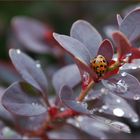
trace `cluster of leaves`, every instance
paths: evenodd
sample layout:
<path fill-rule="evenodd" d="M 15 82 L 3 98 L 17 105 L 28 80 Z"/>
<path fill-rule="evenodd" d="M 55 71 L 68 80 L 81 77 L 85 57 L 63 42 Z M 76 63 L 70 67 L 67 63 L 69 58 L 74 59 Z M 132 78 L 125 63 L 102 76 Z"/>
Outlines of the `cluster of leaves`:
<path fill-rule="evenodd" d="M 119 134 L 120 138 L 126 138 L 133 137 L 133 128 L 138 129 L 138 131 L 140 126 L 139 119 L 139 106 L 138 108 L 140 97 L 140 78 L 136 79 L 136 77 L 139 73 L 140 50 L 134 46 L 140 35 L 139 26 L 140 8 L 137 8 L 129 13 L 124 19 L 118 14 L 117 18 L 119 29 L 111 33 L 112 44 L 109 39 L 103 39 L 97 30 L 89 23 L 83 20 L 79 20 L 73 23 L 69 36 L 54 33 L 52 37 L 52 29 L 35 20 L 24 17 L 15 17 L 12 21 L 12 25 L 15 32 L 13 45 L 9 52 L 10 58 L 16 70 L 19 74 L 17 80 L 6 89 L 1 91 L 2 94 L 1 101 L 4 108 L 1 108 L 5 115 L 1 116 L 5 123 L 9 121 L 8 125 L 10 125 L 13 130 L 12 137 L 16 138 L 20 138 L 24 136 L 47 140 L 53 138 L 61 139 L 63 137 L 64 139 L 69 138 L 77 139 L 90 138 L 100 138 L 98 139 L 112 138 Z M 64 52 L 66 52 L 71 56 L 75 63 L 65 66 L 53 74 L 51 81 L 56 93 L 55 97 L 50 95 L 50 86 L 51 86 L 49 78 L 46 78 L 46 73 L 43 71 L 39 62 L 34 60 L 20 50 L 23 48 L 37 53 L 46 54 L 51 54 L 61 60 L 67 61 L 64 56 Z M 91 61 L 99 55 L 102 55 L 105 59 L 107 63 L 107 69 L 104 74 L 99 76 L 91 66 Z M 0 137 L 4 139 L 4 132 L 2 131 Z M 114 58 L 114 52 L 117 51 L 117 58 Z M 1 129 L 5 126 L 3 123 Z M 22 48 L 18 49 L 20 45 Z"/>

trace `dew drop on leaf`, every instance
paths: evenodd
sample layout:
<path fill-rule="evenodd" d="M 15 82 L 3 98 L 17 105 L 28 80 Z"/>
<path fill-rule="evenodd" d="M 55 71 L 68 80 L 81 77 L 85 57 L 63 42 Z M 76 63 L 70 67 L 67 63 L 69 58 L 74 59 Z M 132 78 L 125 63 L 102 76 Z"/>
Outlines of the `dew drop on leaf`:
<path fill-rule="evenodd" d="M 139 121 L 139 118 L 137 117 L 132 117 L 131 119 L 133 123 L 135 123 Z"/>
<path fill-rule="evenodd" d="M 84 86 L 87 86 L 89 84 L 90 78 L 89 73 L 85 72 L 83 74 L 83 82 Z"/>
<path fill-rule="evenodd" d="M 103 105 L 102 108 L 104 110 L 108 109 L 109 107 L 107 105 Z"/>
<path fill-rule="evenodd" d="M 120 117 L 124 116 L 124 111 L 120 108 L 116 108 L 113 110 L 113 114 L 116 116 Z"/>
<path fill-rule="evenodd" d="M 128 133 L 131 133 L 131 131 L 129 127 L 123 123 L 115 121 L 113 122 L 111 122 L 110 125 L 111 126 L 120 131 Z"/>
<path fill-rule="evenodd" d="M 20 51 L 22 50 L 18 49 L 16 50 L 17 54 L 20 54 L 22 52 Z"/>
<path fill-rule="evenodd" d="M 37 63 L 36 66 L 38 68 L 42 67 L 41 66 L 40 63 Z"/>
<path fill-rule="evenodd" d="M 136 100 L 140 100 L 140 95 L 136 94 L 137 95 L 134 95 L 133 99 Z"/>
<path fill-rule="evenodd" d="M 126 74 L 128 73 L 124 72 L 120 74 L 124 77 L 128 75 Z"/>

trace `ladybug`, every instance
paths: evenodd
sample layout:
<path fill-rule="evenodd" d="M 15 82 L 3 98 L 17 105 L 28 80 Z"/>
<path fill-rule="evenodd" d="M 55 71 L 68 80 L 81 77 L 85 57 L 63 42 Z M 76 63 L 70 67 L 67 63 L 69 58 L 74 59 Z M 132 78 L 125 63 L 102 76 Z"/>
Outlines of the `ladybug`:
<path fill-rule="evenodd" d="M 103 76 L 104 74 L 107 70 L 107 62 L 105 58 L 106 57 L 101 56 L 103 55 L 99 55 L 93 59 L 92 60 L 90 63 L 91 65 L 91 67 L 96 73 L 99 77 Z"/>

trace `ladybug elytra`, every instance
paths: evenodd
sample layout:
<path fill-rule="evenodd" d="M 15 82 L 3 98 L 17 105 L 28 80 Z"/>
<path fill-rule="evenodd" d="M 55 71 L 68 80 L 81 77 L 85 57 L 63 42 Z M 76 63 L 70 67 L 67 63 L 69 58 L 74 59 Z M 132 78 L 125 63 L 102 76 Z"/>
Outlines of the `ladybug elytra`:
<path fill-rule="evenodd" d="M 90 64 L 91 64 L 91 67 L 96 73 L 99 77 L 103 76 L 103 75 L 107 70 L 107 62 L 105 58 L 101 55 L 99 55 L 93 59 L 92 60 Z"/>

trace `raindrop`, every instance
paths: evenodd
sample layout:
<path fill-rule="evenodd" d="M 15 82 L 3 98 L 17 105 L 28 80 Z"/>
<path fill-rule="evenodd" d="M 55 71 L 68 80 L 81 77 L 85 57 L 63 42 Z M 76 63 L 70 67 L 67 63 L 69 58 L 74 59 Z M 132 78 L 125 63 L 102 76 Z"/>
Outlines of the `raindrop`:
<path fill-rule="evenodd" d="M 136 94 L 137 95 L 134 95 L 133 99 L 136 100 L 140 100 L 140 95 Z"/>
<path fill-rule="evenodd" d="M 124 80 L 120 80 L 116 83 L 117 87 L 117 91 L 120 92 L 122 92 L 123 93 L 127 91 L 128 87 L 128 86 Z"/>
<path fill-rule="evenodd" d="M 127 125 L 120 122 L 119 122 L 115 121 L 117 122 L 112 122 L 110 125 L 116 129 L 119 129 L 117 130 L 121 131 L 128 133 L 131 133 L 131 131 L 129 127 Z"/>
<path fill-rule="evenodd" d="M 61 106 L 60 111 L 64 111 L 65 109 L 66 108 L 62 107 Z"/>
<path fill-rule="evenodd" d="M 121 79 L 122 80 L 120 80 L 116 83 L 114 83 L 110 81 L 106 80 L 102 80 L 103 85 L 112 91 L 115 91 L 121 93 L 119 92 L 123 93 L 127 91 L 128 90 L 128 86 L 125 81 Z"/>
<path fill-rule="evenodd" d="M 128 75 L 126 74 L 128 73 L 124 72 L 120 74 L 123 76 L 123 77 Z"/>
<path fill-rule="evenodd" d="M 17 54 L 20 54 L 22 52 L 20 51 L 22 50 L 18 49 L 16 50 Z"/>
<path fill-rule="evenodd" d="M 76 101 L 77 105 L 78 104 L 82 103 L 80 101 Z"/>
<path fill-rule="evenodd" d="M 133 70 L 138 68 L 135 66 L 134 66 L 130 68 L 133 69 Z"/>
<path fill-rule="evenodd" d="M 113 110 L 113 114 L 119 117 L 125 116 L 124 115 L 124 111 L 120 108 L 116 108 Z"/>
<path fill-rule="evenodd" d="M 75 123 L 76 127 L 78 127 L 79 129 L 80 125 L 79 122 L 77 122 Z"/>
<path fill-rule="evenodd" d="M 101 113 L 104 111 L 101 109 L 97 110 Z"/>
<path fill-rule="evenodd" d="M 103 105 L 102 108 L 102 109 L 107 110 L 108 108 L 108 106 L 107 105 Z"/>
<path fill-rule="evenodd" d="M 119 103 L 122 101 L 120 99 L 116 99 L 116 102 Z"/>
<path fill-rule="evenodd" d="M 36 66 L 38 68 L 42 67 L 41 66 L 40 63 L 37 63 Z"/>
<path fill-rule="evenodd" d="M 80 116 L 76 118 L 78 120 L 76 121 L 82 122 L 83 121 L 83 117 L 81 116 Z"/>
<path fill-rule="evenodd" d="M 139 118 L 137 117 L 133 117 L 131 118 L 132 122 L 134 122 L 135 123 L 139 121 Z"/>
<path fill-rule="evenodd" d="M 83 77 L 83 82 L 85 86 L 89 84 L 90 77 L 89 74 L 90 73 L 84 72 Z"/>

